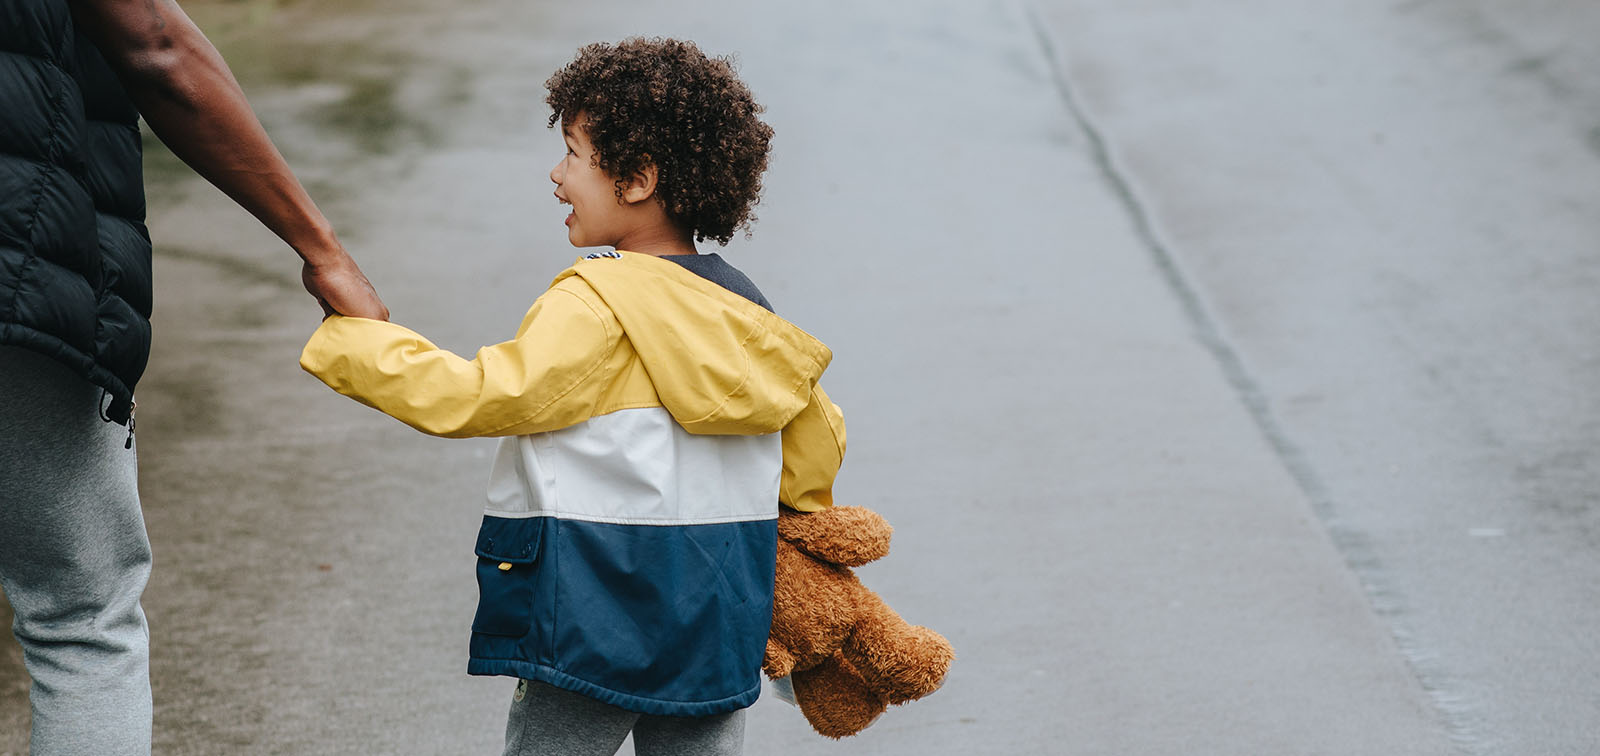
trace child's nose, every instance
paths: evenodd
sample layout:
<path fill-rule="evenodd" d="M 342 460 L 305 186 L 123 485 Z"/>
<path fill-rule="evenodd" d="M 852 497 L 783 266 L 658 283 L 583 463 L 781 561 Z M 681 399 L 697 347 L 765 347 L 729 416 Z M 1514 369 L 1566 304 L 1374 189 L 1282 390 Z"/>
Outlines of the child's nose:
<path fill-rule="evenodd" d="M 564 176 L 561 170 L 564 162 L 558 162 L 551 170 L 549 176 L 552 182 L 558 185 L 562 183 Z"/>

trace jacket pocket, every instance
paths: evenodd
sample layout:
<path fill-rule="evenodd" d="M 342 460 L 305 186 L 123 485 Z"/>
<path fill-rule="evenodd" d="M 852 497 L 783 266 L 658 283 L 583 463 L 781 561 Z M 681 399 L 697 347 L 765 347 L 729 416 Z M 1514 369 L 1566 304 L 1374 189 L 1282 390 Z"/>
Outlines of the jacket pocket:
<path fill-rule="evenodd" d="M 506 519 L 486 516 L 479 534 L 475 551 L 478 557 L 477 572 L 480 600 L 472 625 L 473 632 L 501 636 L 524 637 L 531 629 L 537 563 L 543 529 L 547 518 Z"/>

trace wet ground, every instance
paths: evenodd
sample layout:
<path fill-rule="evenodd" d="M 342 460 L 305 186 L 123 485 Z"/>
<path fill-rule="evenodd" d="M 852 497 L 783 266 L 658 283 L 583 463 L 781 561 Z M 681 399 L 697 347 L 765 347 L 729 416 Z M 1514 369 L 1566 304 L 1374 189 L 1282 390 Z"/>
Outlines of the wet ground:
<path fill-rule="evenodd" d="M 401 321 L 461 353 L 509 337 L 530 301 L 572 257 L 546 175 L 561 147 L 543 127 L 542 80 L 582 43 L 642 33 L 692 37 L 713 52 L 734 52 L 779 136 L 755 235 L 724 250 L 786 315 L 834 347 L 827 385 L 850 422 L 851 448 L 838 495 L 882 511 L 897 528 L 894 554 L 862 575 L 907 617 L 948 634 L 961 656 L 945 689 L 841 745 L 822 740 L 786 705 L 763 698 L 750 717 L 749 753 L 1585 754 L 1600 737 L 1600 562 L 1597 546 L 1600 224 L 1600 90 L 1593 81 L 1600 14 L 1584 3 L 1547 1 L 1516 15 L 1488 3 L 1232 3 L 1225 8 L 1095 2 L 733 4 L 481 2 L 456 6 L 392 2 L 186 2 L 219 43 L 276 139 Z M 145 600 L 152 628 L 158 754 L 476 754 L 497 752 L 511 683 L 465 676 L 466 627 L 475 598 L 470 554 L 491 442 L 431 440 L 330 393 L 294 363 L 317 318 L 288 250 L 157 148 L 147 160 L 158 291 L 156 350 L 140 393 L 141 486 L 157 565 Z M 25 748 L 25 681 L 12 644 L 0 646 L 0 755 Z"/>

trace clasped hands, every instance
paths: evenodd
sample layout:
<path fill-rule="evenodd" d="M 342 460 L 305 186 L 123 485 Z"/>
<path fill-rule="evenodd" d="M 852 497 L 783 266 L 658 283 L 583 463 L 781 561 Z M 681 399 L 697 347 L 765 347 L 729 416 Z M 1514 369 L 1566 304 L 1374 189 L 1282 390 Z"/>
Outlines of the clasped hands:
<path fill-rule="evenodd" d="M 336 314 L 388 321 L 389 313 L 370 282 L 349 255 L 342 253 L 321 264 L 305 263 L 302 270 L 302 281 L 307 291 L 313 295 L 323 310 L 324 318 Z"/>

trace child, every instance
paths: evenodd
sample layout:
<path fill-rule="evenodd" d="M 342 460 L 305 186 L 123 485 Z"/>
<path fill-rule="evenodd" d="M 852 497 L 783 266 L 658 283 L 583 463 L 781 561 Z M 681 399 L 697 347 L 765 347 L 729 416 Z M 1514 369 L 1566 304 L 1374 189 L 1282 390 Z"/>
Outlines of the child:
<path fill-rule="evenodd" d="M 750 221 L 772 136 L 749 92 L 723 60 L 708 59 L 690 42 L 634 39 L 588 46 L 547 82 L 552 126 L 559 122 L 568 152 L 550 173 L 557 200 L 573 208 L 565 222 L 572 245 L 609 247 L 562 272 L 531 307 L 512 341 L 482 348 L 470 362 L 395 324 L 330 316 L 308 342 L 300 363 L 332 388 L 427 433 L 448 437 L 503 436 L 491 473 L 486 512 L 476 545 L 480 601 L 473 623 L 468 673 L 519 677 L 507 729 L 506 754 L 613 754 L 631 729 L 638 754 L 730 754 L 742 751 L 744 709 L 756 699 L 772 608 L 778 503 L 806 512 L 825 508 L 844 449 L 842 416 L 816 383 L 832 356 L 823 344 L 774 314 L 751 281 L 715 254 L 696 255 L 695 241 L 726 242 Z"/>

